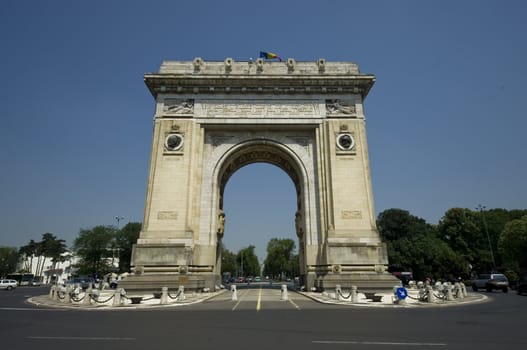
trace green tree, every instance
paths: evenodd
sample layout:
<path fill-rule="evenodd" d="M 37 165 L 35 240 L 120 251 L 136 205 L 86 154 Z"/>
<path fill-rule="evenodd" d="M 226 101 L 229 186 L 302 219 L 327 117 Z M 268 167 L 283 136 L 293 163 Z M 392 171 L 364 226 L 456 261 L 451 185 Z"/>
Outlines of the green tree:
<path fill-rule="evenodd" d="M 7 275 L 16 271 L 19 255 L 18 249 L 14 247 L 0 246 L 0 277 L 4 277 Z"/>
<path fill-rule="evenodd" d="M 130 271 L 131 259 L 133 245 L 136 243 L 139 237 L 142 226 L 142 224 L 138 222 L 128 222 L 122 229 L 118 231 L 116 240 L 115 245 L 116 245 L 115 249 L 118 251 L 119 263 L 119 271 L 121 273 Z M 112 251 L 112 254 L 115 254 L 115 251 Z"/>
<path fill-rule="evenodd" d="M 527 270 L 527 216 L 524 216 L 523 218 L 511 221 L 506 224 L 500 236 L 498 246 L 499 251 L 504 261 L 504 264 L 507 269 L 513 271 L 518 274 L 523 271 Z"/>
<path fill-rule="evenodd" d="M 79 259 L 77 266 L 79 275 L 90 275 L 97 273 L 104 275 L 112 270 L 112 265 L 113 249 L 118 230 L 112 226 L 96 226 L 90 229 L 81 229 L 79 235 L 74 241 L 73 248 Z"/>
<path fill-rule="evenodd" d="M 57 238 L 54 234 L 50 233 L 45 233 L 42 235 L 42 239 L 40 243 L 40 250 L 42 255 L 46 258 L 51 258 L 53 271 L 56 267 L 57 263 L 65 260 L 64 254 L 67 250 L 65 240 Z M 44 275 L 43 274 L 44 263 L 41 264 L 41 269 L 38 274 L 40 276 Z"/>
<path fill-rule="evenodd" d="M 35 256 L 37 252 L 37 247 L 39 243 L 35 242 L 32 238 L 29 243 L 27 245 L 20 247 L 19 252 L 19 253 L 23 259 L 24 263 L 23 269 L 28 272 L 30 272 L 33 265 L 33 259 Z"/>
<path fill-rule="evenodd" d="M 298 271 L 298 255 L 293 255 L 295 247 L 295 242 L 291 239 L 285 239 L 273 238 L 268 242 L 267 249 L 267 255 L 264 262 L 264 274 L 274 277 L 283 276 L 283 275 L 294 276 Z"/>
<path fill-rule="evenodd" d="M 240 267 L 239 272 L 240 275 L 249 276 L 260 276 L 260 267 L 258 259 L 254 251 L 255 247 L 251 244 L 249 247 L 241 249 L 236 256 L 236 260 L 239 267 Z"/>
<path fill-rule="evenodd" d="M 412 215 L 407 211 L 399 209 L 389 209 L 379 214 L 377 224 L 380 235 L 386 243 L 389 257 L 389 271 L 412 271 L 414 278 L 422 280 L 427 277 L 439 279 L 451 278 L 468 274 L 468 265 L 461 256 L 457 254 L 444 242 L 438 236 L 437 227 L 428 223 L 423 219 Z"/>
<path fill-rule="evenodd" d="M 221 273 L 229 272 L 233 277 L 235 274 L 239 269 L 236 259 L 236 255 L 230 251 L 222 244 L 222 252 L 221 269 Z"/>

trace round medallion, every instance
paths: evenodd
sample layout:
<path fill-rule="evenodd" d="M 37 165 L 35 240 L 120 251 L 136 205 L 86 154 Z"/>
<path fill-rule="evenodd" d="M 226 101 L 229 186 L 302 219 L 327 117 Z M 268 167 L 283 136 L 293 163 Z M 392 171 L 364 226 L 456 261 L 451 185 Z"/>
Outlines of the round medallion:
<path fill-rule="evenodd" d="M 344 133 L 337 136 L 337 146 L 342 150 L 350 150 L 354 147 L 355 143 L 354 139 L 352 135 L 348 133 Z"/>
<path fill-rule="evenodd" d="M 183 143 L 183 139 L 182 135 L 176 134 L 172 134 L 167 137 L 165 141 L 165 146 L 167 150 L 173 151 L 177 150 L 182 147 Z"/>

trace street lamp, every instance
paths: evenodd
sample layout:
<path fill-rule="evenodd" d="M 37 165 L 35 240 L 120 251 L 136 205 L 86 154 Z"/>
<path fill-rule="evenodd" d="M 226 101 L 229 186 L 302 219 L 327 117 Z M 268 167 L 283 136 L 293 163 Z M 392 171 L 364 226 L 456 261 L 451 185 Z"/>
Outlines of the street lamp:
<path fill-rule="evenodd" d="M 124 219 L 124 217 L 122 216 L 116 216 L 115 218 L 117 222 L 117 229 L 119 229 L 119 224 L 122 219 Z"/>
<path fill-rule="evenodd" d="M 495 269 L 496 265 L 491 242 L 488 230 L 488 228 L 485 216 L 484 211 L 486 208 L 486 206 L 479 204 L 478 205 L 475 209 L 479 211 L 481 213 L 484 225 L 484 226 L 488 241 L 493 266 L 493 270 Z"/>

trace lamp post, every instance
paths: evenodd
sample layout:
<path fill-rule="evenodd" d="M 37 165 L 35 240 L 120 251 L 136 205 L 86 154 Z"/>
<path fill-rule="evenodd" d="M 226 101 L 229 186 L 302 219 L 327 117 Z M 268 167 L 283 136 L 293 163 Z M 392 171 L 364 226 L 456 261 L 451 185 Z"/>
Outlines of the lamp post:
<path fill-rule="evenodd" d="M 124 219 L 124 217 L 122 216 L 116 216 L 115 218 L 117 222 L 117 229 L 119 229 L 119 224 L 122 219 Z"/>
<path fill-rule="evenodd" d="M 496 265 L 491 242 L 488 230 L 488 228 L 485 216 L 484 211 L 486 208 L 486 206 L 479 204 L 478 205 L 476 208 L 476 210 L 477 210 L 481 213 L 484 226 L 488 241 L 493 266 L 493 270 L 495 269 Z"/>

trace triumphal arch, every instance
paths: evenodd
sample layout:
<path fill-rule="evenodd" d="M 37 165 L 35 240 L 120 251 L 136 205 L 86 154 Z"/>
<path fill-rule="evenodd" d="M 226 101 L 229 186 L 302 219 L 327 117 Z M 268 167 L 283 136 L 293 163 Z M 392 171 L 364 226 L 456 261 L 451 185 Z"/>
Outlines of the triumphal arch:
<path fill-rule="evenodd" d="M 294 218 L 301 264 L 301 282 L 308 289 L 327 289 L 339 284 L 343 286 L 355 285 L 362 289 L 392 288 L 395 279 L 385 271 L 388 263 L 385 245 L 381 241 L 376 227 L 365 126 L 364 100 L 376 80 L 373 75 L 360 73 L 357 65 L 350 62 L 328 62 L 322 59 L 312 62 L 302 62 L 292 59 L 282 62 L 271 62 L 260 59 L 236 63 L 232 58 L 212 62 L 196 58 L 192 61 L 167 61 L 162 64 L 158 73 L 144 75 L 145 82 L 155 100 L 154 126 L 143 228 L 132 255 L 132 275 L 122 282 L 124 287 L 132 290 L 186 287 L 191 289 L 216 288 L 220 285 L 221 245 L 222 237 L 227 234 L 229 213 L 223 212 L 223 194 L 227 181 L 240 167 L 257 162 L 270 163 L 282 169 L 290 176 L 296 188 L 297 210 Z"/>

